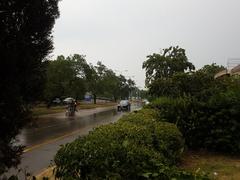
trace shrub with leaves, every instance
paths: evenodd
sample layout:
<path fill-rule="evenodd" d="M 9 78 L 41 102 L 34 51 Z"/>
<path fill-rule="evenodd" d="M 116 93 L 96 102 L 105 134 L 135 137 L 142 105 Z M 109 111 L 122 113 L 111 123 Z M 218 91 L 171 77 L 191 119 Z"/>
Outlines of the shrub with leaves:
<path fill-rule="evenodd" d="M 153 110 L 145 109 L 138 112 L 134 112 L 122 118 L 116 123 L 99 127 L 86 136 L 79 138 L 73 142 L 65 145 L 59 150 L 55 157 L 56 169 L 56 177 L 63 179 L 147 179 L 167 179 L 186 177 L 184 178 L 194 179 L 194 176 L 190 173 L 181 171 L 174 167 L 178 161 L 183 150 L 184 142 L 181 134 L 174 124 L 158 121 L 158 113 Z"/>
<path fill-rule="evenodd" d="M 227 83 L 224 91 L 217 91 L 209 96 L 208 95 L 208 100 L 202 101 L 193 97 L 168 98 L 166 97 L 160 98 L 154 101 L 151 105 L 146 107 L 155 109 L 159 111 L 159 120 L 167 122 L 175 123 L 179 129 L 183 134 L 187 145 L 192 148 L 204 148 L 215 151 L 219 151 L 229 153 L 240 153 L 240 141 L 239 143 L 240 135 L 240 123 L 239 119 L 240 115 L 240 98 L 239 91 L 240 93 L 239 79 L 229 79 L 229 81 L 223 83 Z"/>

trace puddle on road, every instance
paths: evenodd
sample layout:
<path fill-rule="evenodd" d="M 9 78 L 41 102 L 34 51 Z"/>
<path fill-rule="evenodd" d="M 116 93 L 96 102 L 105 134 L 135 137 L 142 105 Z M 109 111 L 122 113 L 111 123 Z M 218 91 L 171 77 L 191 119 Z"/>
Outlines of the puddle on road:
<path fill-rule="evenodd" d="M 22 130 L 20 134 L 21 135 L 18 135 L 16 144 L 20 144 L 26 146 L 32 146 L 38 144 L 39 144 L 50 139 L 53 139 L 63 135 L 68 134 L 74 131 L 83 129 L 83 128 L 87 127 L 91 127 L 93 128 L 99 126 L 99 125 L 117 121 L 125 112 L 117 112 L 116 109 L 113 109 L 102 112 L 100 112 L 85 116 L 81 117 L 77 112 L 76 116 L 72 117 L 61 116 L 59 115 L 56 117 L 51 116 L 49 117 L 38 119 L 38 121 L 32 127 L 28 127 Z M 135 109 L 137 108 L 133 108 L 131 109 Z"/>

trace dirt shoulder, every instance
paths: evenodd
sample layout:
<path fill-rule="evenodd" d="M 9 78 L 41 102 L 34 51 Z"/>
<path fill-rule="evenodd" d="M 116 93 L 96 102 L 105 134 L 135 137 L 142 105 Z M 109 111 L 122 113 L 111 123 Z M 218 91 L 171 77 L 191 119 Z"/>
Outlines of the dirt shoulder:
<path fill-rule="evenodd" d="M 230 180 L 228 179 L 235 180 L 239 180 L 240 178 L 240 156 L 236 157 L 237 156 L 232 156 L 214 153 L 210 153 L 205 151 L 189 151 L 184 154 L 181 167 L 184 169 L 189 170 L 194 172 L 199 171 L 208 173 L 209 175 L 212 179 L 221 180 Z"/>

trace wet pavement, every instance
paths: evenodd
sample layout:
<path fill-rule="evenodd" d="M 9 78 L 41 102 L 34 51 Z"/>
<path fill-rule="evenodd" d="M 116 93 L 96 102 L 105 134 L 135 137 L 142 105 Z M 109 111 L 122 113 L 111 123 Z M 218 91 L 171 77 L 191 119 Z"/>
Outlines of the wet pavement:
<path fill-rule="evenodd" d="M 113 119 L 118 117 L 119 114 L 116 112 L 115 107 L 107 107 L 103 108 L 99 108 L 86 110 L 80 110 L 74 114 L 76 115 L 72 117 L 66 117 L 64 112 L 55 114 L 45 115 L 37 118 L 31 126 L 26 128 L 22 130 L 20 134 L 17 138 L 18 140 L 17 144 L 23 145 L 27 147 L 36 145 L 46 141 L 46 140 L 53 139 L 57 137 L 61 136 L 90 125 L 95 126 L 104 122 L 104 121 L 108 122 L 113 120 Z"/>
<path fill-rule="evenodd" d="M 59 148 L 60 148 L 60 145 L 65 144 L 72 141 L 78 137 L 88 134 L 92 129 L 101 125 L 110 123 L 115 122 L 126 112 L 117 112 L 115 107 L 108 107 L 104 108 L 99 108 L 87 110 L 80 110 L 76 113 L 74 117 L 66 117 L 64 112 L 62 113 L 48 115 L 42 116 L 30 127 L 23 129 L 21 133 L 18 137 L 19 140 L 18 143 L 27 146 L 23 154 L 21 163 L 18 168 L 20 168 L 29 173 L 33 175 L 37 175 L 45 169 L 51 164 L 51 161 Z M 8 174 L 17 174 L 17 171 L 16 169 L 11 169 Z M 18 174 L 19 178 L 24 179 L 23 171 Z M 140 108 L 140 106 L 132 105 L 132 110 Z"/>

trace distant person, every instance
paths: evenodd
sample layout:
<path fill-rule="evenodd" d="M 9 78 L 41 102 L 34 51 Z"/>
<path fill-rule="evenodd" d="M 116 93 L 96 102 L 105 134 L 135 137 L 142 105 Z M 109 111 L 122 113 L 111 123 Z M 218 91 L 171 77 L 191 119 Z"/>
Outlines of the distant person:
<path fill-rule="evenodd" d="M 77 104 L 78 106 L 76 99 L 74 102 L 74 112 L 77 111 L 78 111 L 77 108 Z"/>
<path fill-rule="evenodd" d="M 67 109 L 66 116 L 73 116 L 75 113 L 75 109 L 76 109 L 75 105 L 75 101 L 72 101 L 67 104 Z"/>

